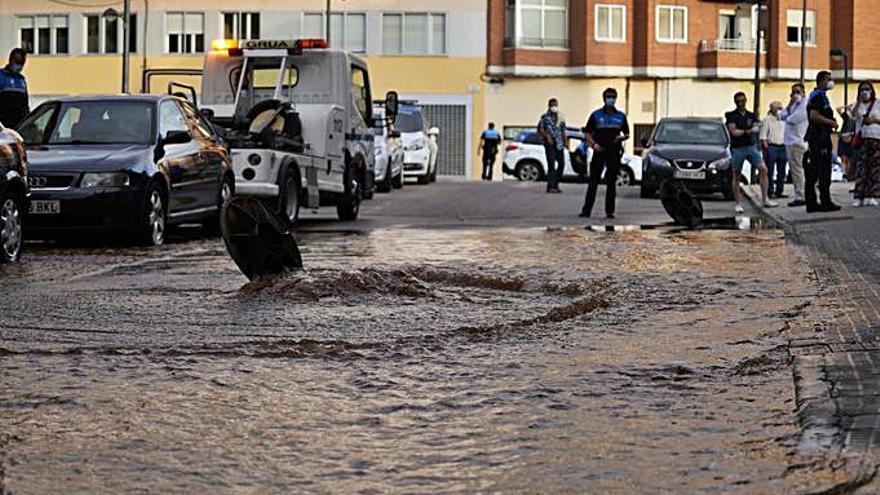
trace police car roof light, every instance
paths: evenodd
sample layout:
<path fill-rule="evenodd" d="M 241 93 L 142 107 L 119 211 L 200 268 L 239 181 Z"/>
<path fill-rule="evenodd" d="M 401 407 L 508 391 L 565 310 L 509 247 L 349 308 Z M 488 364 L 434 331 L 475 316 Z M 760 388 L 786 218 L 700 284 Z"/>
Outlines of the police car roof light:
<path fill-rule="evenodd" d="M 237 40 L 227 39 L 218 39 L 213 41 L 212 42 L 211 47 L 212 51 L 225 51 L 239 48 Z"/>

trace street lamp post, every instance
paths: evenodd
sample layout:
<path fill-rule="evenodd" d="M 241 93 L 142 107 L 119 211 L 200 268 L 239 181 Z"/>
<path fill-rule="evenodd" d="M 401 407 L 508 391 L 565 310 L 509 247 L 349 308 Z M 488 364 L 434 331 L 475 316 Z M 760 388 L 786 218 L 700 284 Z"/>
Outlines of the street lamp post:
<path fill-rule="evenodd" d="M 103 18 L 118 22 L 121 18 L 122 24 L 122 34 L 123 38 L 122 51 L 122 72 L 121 93 L 128 93 L 130 89 L 129 83 L 130 55 L 131 50 L 129 34 L 130 12 L 130 0 L 124 0 L 124 6 L 122 14 L 112 8 L 106 9 L 102 14 Z"/>
<path fill-rule="evenodd" d="M 754 86 L 754 112 L 757 116 L 760 112 L 761 84 L 760 75 L 761 63 L 762 41 L 763 28 L 762 21 L 762 12 L 763 0 L 756 0 L 757 10 L 756 40 L 755 61 Z"/>
<path fill-rule="evenodd" d="M 849 67 L 848 56 L 847 52 L 843 48 L 835 47 L 830 51 L 830 55 L 833 59 L 838 60 L 843 60 L 844 66 L 844 106 L 848 106 L 848 96 L 849 74 Z"/>

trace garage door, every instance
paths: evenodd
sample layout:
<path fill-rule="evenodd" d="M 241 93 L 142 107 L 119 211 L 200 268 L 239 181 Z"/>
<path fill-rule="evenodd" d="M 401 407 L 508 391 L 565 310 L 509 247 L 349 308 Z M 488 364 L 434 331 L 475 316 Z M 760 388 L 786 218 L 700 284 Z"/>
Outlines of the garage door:
<path fill-rule="evenodd" d="M 439 147 L 438 158 L 438 175 L 457 178 L 468 178 L 468 121 L 467 116 L 468 106 L 458 104 L 418 104 L 422 109 L 429 126 L 438 128 L 440 133 L 438 140 Z"/>

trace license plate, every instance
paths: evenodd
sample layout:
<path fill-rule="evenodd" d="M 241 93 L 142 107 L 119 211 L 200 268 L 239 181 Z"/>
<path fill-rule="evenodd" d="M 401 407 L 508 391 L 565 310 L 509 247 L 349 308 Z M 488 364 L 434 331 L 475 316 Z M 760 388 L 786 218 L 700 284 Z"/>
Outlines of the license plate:
<path fill-rule="evenodd" d="M 58 200 L 36 200 L 30 202 L 30 214 L 61 214 L 61 202 Z"/>
<path fill-rule="evenodd" d="M 674 172 L 674 177 L 679 179 L 700 180 L 704 180 L 706 177 L 706 172 L 703 170 L 684 170 L 676 169 Z"/>

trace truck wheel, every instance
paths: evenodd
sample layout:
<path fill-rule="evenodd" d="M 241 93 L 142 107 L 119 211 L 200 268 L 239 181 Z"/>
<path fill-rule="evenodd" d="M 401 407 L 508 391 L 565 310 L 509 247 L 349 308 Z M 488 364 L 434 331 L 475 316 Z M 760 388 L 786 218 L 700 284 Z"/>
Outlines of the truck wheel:
<path fill-rule="evenodd" d="M 280 191 L 279 212 L 282 217 L 285 218 L 290 226 L 295 226 L 298 221 L 298 216 L 300 208 L 300 203 L 301 183 L 297 169 L 294 167 L 288 167 L 285 176 L 283 184 Z"/>
<path fill-rule="evenodd" d="M 0 264 L 10 263 L 18 260 L 20 256 L 22 244 L 22 220 L 23 214 L 21 200 L 8 190 L 4 190 L 0 195 Z"/>
<path fill-rule="evenodd" d="M 391 191 L 393 181 L 391 176 L 392 172 L 391 162 L 390 159 L 387 165 L 385 174 L 384 178 L 382 182 L 376 185 L 377 192 L 383 193 L 387 193 Z"/>
<path fill-rule="evenodd" d="M 358 182 L 352 179 L 353 175 L 351 166 L 347 165 L 344 175 L 344 182 L 347 186 L 345 192 L 339 196 L 337 204 L 337 212 L 339 220 L 346 221 L 353 221 L 357 219 L 359 212 L 361 195 L 360 186 Z"/>

